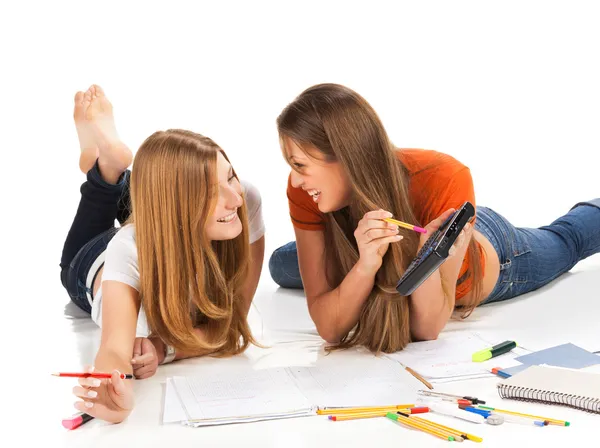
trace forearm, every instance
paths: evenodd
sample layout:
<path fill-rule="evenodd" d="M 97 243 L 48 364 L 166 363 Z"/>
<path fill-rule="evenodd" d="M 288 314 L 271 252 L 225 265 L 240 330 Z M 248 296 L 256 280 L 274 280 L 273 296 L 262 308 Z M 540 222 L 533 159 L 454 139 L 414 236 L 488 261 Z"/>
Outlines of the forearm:
<path fill-rule="evenodd" d="M 196 350 L 183 352 L 179 350 L 176 350 L 175 356 L 174 360 L 178 360 L 197 357 L 205 356 L 211 353 L 211 350 L 201 349 Z M 158 363 L 160 364 L 164 361 L 165 355 L 165 345 L 163 341 L 157 338 L 150 338 L 155 347 L 158 358 Z M 205 326 L 201 326 L 201 327 L 194 329 L 195 334 L 203 341 L 208 341 Z"/>
<path fill-rule="evenodd" d="M 466 250 L 466 244 L 457 254 L 443 264 L 418 288 L 412 294 L 410 300 L 410 312 L 411 332 L 414 338 L 420 340 L 429 340 L 436 339 L 450 318 L 454 309 L 455 303 L 456 285 Z"/>
<path fill-rule="evenodd" d="M 442 278 L 440 270 L 437 270 L 418 288 L 413 293 L 410 298 L 410 319 L 411 333 L 414 339 L 419 340 L 429 340 L 436 339 L 450 317 L 454 306 L 454 297 L 455 289 L 447 288 L 447 283 Z"/>
<path fill-rule="evenodd" d="M 373 287 L 376 271 L 364 268 L 358 262 L 350 271 L 340 285 L 333 290 L 323 294 L 314 299 L 309 307 L 309 311 L 320 335 L 328 342 L 337 342 L 355 326 L 359 318 L 363 306 Z"/>
<path fill-rule="evenodd" d="M 131 362 L 131 354 L 127 355 L 124 353 L 101 345 L 101 346 L 95 358 L 94 367 L 96 371 L 107 372 L 111 372 L 116 369 L 123 373 L 133 373 L 133 368 Z"/>

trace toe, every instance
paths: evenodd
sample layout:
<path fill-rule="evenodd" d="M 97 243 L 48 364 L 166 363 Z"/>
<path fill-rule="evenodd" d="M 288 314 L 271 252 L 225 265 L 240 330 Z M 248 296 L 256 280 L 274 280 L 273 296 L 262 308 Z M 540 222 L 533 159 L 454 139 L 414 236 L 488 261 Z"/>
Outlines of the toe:
<path fill-rule="evenodd" d="M 92 98 L 92 94 L 91 87 L 84 93 L 83 100 L 83 102 L 88 104 L 91 102 Z"/>
<path fill-rule="evenodd" d="M 96 85 L 94 84 L 93 86 L 95 90 L 95 95 L 98 96 L 105 96 L 103 89 L 98 85 Z"/>

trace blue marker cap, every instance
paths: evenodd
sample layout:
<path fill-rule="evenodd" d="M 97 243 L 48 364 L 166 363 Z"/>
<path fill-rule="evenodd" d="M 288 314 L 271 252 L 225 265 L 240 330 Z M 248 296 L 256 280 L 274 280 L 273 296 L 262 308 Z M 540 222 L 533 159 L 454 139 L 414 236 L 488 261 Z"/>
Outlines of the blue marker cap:
<path fill-rule="evenodd" d="M 460 406 L 461 409 L 477 414 L 481 415 L 486 418 L 493 414 L 489 411 L 468 406 L 463 406 L 465 407 Z"/>

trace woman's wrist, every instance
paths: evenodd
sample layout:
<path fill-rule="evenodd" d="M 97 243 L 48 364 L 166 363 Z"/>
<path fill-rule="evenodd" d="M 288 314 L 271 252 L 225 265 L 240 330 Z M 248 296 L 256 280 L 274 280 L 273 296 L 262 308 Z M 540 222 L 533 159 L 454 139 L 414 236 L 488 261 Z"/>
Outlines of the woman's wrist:
<path fill-rule="evenodd" d="M 153 344 L 155 348 L 159 365 L 162 364 L 165 358 L 165 347 L 166 347 L 164 343 L 160 338 L 156 337 L 151 337 L 153 338 L 149 338 L 149 339 Z"/>
<path fill-rule="evenodd" d="M 374 277 L 380 268 L 382 264 L 382 260 L 379 261 L 379 263 L 367 262 L 360 258 L 355 265 L 356 272 L 362 275 L 370 277 Z"/>

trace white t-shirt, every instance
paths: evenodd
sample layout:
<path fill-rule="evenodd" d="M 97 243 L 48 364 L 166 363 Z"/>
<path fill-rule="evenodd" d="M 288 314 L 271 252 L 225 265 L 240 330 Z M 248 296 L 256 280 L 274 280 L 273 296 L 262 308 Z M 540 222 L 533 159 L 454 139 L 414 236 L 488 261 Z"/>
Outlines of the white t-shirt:
<path fill-rule="evenodd" d="M 111 280 L 124 283 L 139 291 L 140 284 L 137 249 L 135 239 L 135 230 L 134 225 L 124 225 L 115 235 L 109 243 L 105 252 L 104 269 L 102 275 L 102 281 Z M 241 181 L 242 188 L 245 193 L 249 222 L 249 240 L 251 244 L 260 239 L 265 234 L 265 229 L 262 214 L 261 196 L 257 188 L 245 181 Z M 102 327 L 102 287 L 100 287 L 95 295 L 91 304 L 91 318 L 98 326 Z M 136 332 L 136 337 L 147 337 L 150 333 L 144 310 L 140 307 Z"/>

